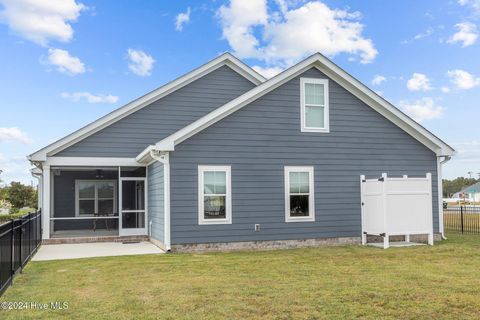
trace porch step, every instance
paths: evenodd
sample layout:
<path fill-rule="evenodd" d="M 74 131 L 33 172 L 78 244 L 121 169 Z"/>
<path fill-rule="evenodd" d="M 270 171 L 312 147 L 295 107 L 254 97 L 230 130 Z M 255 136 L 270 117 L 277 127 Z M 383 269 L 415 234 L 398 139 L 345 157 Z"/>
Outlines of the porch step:
<path fill-rule="evenodd" d="M 65 244 L 82 243 L 105 242 L 136 242 L 149 241 L 149 236 L 97 236 L 95 237 L 83 237 L 61 238 L 56 238 L 46 239 L 42 240 L 42 244 Z"/>

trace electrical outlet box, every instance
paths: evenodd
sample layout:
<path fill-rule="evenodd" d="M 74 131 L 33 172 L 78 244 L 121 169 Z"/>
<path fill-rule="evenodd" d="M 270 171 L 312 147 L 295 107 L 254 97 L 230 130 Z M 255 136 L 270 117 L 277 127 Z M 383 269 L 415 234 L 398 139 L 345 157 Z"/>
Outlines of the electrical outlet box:
<path fill-rule="evenodd" d="M 255 224 L 255 232 L 259 232 L 260 230 L 260 224 Z"/>

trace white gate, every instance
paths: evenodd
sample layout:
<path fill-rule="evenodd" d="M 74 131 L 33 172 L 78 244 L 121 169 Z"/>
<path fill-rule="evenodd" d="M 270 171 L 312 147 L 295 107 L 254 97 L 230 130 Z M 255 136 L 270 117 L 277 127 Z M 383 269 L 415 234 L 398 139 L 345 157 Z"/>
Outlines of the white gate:
<path fill-rule="evenodd" d="M 407 243 L 411 234 L 428 234 L 428 244 L 433 245 L 432 187 L 431 178 L 431 174 L 427 173 L 425 178 L 421 177 L 414 177 L 410 178 L 405 175 L 400 178 L 389 178 L 385 172 L 380 179 L 365 179 L 364 175 L 361 176 L 361 186 L 362 244 L 366 244 L 367 240 L 367 235 L 376 235 L 383 236 L 384 240 L 384 248 L 389 248 L 389 236 L 396 235 L 405 235 Z"/>

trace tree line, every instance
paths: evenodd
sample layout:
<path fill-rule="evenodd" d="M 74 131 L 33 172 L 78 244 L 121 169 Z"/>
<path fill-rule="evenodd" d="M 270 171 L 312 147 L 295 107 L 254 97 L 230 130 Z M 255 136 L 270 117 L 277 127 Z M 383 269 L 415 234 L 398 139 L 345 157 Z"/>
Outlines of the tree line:
<path fill-rule="evenodd" d="M 31 186 L 23 184 L 19 182 L 11 182 L 10 185 L 0 186 L 0 202 L 7 203 L 11 205 L 10 213 L 17 213 L 20 209 L 25 207 L 36 208 L 38 203 L 37 200 L 37 189 Z"/>
<path fill-rule="evenodd" d="M 457 178 L 452 180 L 444 179 L 442 184 L 443 186 L 443 197 L 446 198 L 450 197 L 455 193 L 460 191 L 464 188 L 472 185 L 478 182 L 480 182 L 480 178 L 479 180 L 473 178 L 469 178 L 459 177 Z"/>

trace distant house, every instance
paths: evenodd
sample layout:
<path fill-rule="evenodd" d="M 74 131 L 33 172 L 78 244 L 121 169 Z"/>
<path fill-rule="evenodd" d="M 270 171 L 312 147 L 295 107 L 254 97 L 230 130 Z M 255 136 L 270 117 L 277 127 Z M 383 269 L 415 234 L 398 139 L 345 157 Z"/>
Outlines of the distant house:
<path fill-rule="evenodd" d="M 227 52 L 185 75 L 141 97 L 86 126 L 30 155 L 29 159 L 36 167 L 39 180 L 44 240 L 72 239 L 88 241 L 132 237 L 147 238 L 166 250 L 242 247 L 291 246 L 320 243 L 351 243 L 360 241 L 361 224 L 360 176 L 380 177 L 383 172 L 390 176 L 422 176 L 432 173 L 432 214 L 434 233 L 442 232 L 441 187 L 441 165 L 455 153 L 451 147 L 318 52 L 268 80 Z"/>
<path fill-rule="evenodd" d="M 480 202 L 480 182 L 478 182 L 470 186 L 464 188 L 458 192 L 454 194 L 453 194 L 452 198 L 456 198 L 463 199 L 463 198 L 470 199 L 469 201 L 478 202 Z"/>

